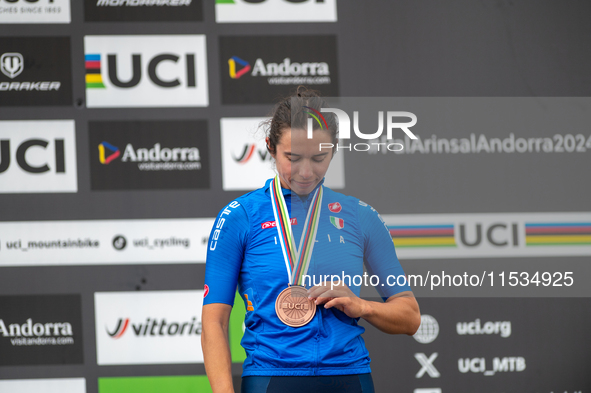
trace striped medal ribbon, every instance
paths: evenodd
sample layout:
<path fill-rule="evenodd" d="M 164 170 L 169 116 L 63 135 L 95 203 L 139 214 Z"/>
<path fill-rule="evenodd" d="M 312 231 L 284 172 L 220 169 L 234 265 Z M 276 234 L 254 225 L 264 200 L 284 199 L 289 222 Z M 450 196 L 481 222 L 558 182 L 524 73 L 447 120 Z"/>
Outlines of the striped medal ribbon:
<path fill-rule="evenodd" d="M 301 237 L 299 247 L 296 249 L 288 209 L 281 188 L 279 177 L 276 175 L 271 184 L 271 190 L 270 194 L 277 231 L 288 275 L 288 287 L 283 290 L 277 298 L 275 307 L 278 316 L 287 326 L 298 327 L 307 324 L 313 317 L 316 311 L 316 306 L 313 300 L 308 300 L 306 288 L 302 286 L 304 278 L 308 270 L 315 242 L 320 216 L 323 193 L 323 186 L 319 187 L 314 194 L 312 202 L 308 210 Z"/>

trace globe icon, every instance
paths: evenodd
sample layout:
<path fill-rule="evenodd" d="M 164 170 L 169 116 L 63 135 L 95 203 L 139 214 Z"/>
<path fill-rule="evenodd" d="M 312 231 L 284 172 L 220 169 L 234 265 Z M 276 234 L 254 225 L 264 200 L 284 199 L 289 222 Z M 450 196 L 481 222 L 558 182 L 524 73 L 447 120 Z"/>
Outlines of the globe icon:
<path fill-rule="evenodd" d="M 437 337 L 439 333 L 439 327 L 438 323 L 435 318 L 429 315 L 423 314 L 425 315 L 421 315 L 421 323 L 417 331 L 413 336 L 416 341 L 423 344 L 427 344 L 433 342 Z"/>

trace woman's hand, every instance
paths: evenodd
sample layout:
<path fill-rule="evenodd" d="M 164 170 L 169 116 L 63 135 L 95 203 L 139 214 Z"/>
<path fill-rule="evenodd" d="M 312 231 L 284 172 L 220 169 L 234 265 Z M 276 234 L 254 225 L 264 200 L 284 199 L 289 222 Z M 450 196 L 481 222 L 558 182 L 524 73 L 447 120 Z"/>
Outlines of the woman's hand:
<path fill-rule="evenodd" d="M 366 313 L 367 305 L 365 300 L 361 299 L 352 292 L 346 284 L 342 283 L 325 281 L 319 285 L 313 287 L 308 290 L 308 294 L 309 298 L 313 299 L 317 305 L 324 305 L 325 310 L 326 309 L 334 307 L 343 312 L 351 318 L 358 318 L 364 316 Z"/>
<path fill-rule="evenodd" d="M 345 283 L 331 282 L 324 282 L 308 290 L 309 298 L 314 299 L 317 305 L 323 305 L 326 309 L 334 307 L 343 312 L 351 318 L 361 317 L 380 330 L 389 334 L 404 334 L 413 335 L 417 330 L 420 324 L 420 310 L 412 291 L 406 291 L 390 296 L 384 303 L 364 300 L 356 296 Z"/>

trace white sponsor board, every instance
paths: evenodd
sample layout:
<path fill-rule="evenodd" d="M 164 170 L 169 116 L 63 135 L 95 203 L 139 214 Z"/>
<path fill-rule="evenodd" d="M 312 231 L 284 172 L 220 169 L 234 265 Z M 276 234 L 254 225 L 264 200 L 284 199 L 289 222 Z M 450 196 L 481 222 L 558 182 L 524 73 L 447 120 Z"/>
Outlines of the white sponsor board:
<path fill-rule="evenodd" d="M 207 250 L 207 243 L 214 219 L 202 218 L 200 219 L 163 219 L 63 221 L 19 222 L 0 222 L 0 266 L 31 266 L 137 264 L 160 263 L 204 263 Z"/>
<path fill-rule="evenodd" d="M 70 0 L 0 0 L 0 24 L 21 23 L 71 23 Z"/>
<path fill-rule="evenodd" d="M 253 190 L 264 186 L 267 179 L 274 177 L 275 173 L 272 157 L 267 151 L 262 130 L 258 130 L 259 124 L 266 118 L 221 118 L 221 127 L 222 170 L 223 178 L 223 189 L 227 191 L 234 190 Z M 345 187 L 344 164 L 344 154 L 338 152 L 334 157 L 325 178 L 325 185 L 330 188 L 341 189 Z"/>
<path fill-rule="evenodd" d="M 193 291 L 156 291 L 95 293 L 95 310 L 97 353 L 97 365 L 165 364 L 203 363 L 203 355 L 201 347 L 201 313 L 203 298 L 203 290 Z"/>
<path fill-rule="evenodd" d="M 90 65 L 94 71 L 86 75 L 87 87 L 87 107 L 201 107 L 208 106 L 208 89 L 206 47 L 205 35 L 126 35 L 116 36 L 84 36 L 87 70 Z"/>
<path fill-rule="evenodd" d="M 61 379 L 34 379 L 12 380 L 0 380 L 0 393 L 86 393 L 86 382 L 84 378 L 65 378 Z"/>
<path fill-rule="evenodd" d="M 216 22 L 221 23 L 248 23 L 271 22 L 337 22 L 337 9 L 336 0 L 307 0 L 301 1 L 279 0 L 247 1 L 249 0 L 218 0 L 216 3 Z"/>
<path fill-rule="evenodd" d="M 0 121 L 0 193 L 42 193 L 77 192 L 77 172 L 75 126 L 74 120 L 37 120 L 33 121 Z"/>
<path fill-rule="evenodd" d="M 400 259 L 435 259 L 458 258 L 577 256 L 591 256 L 591 212 L 551 212 L 549 213 L 493 213 L 453 214 L 395 215 L 382 215 L 396 246 L 396 253 Z"/>

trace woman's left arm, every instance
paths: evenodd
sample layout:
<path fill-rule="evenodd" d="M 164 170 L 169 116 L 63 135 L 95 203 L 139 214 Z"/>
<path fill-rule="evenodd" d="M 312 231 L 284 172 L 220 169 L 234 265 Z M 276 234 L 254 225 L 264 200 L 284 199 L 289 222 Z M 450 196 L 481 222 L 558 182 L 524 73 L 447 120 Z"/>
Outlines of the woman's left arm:
<path fill-rule="evenodd" d="M 317 305 L 323 306 L 327 309 L 333 307 L 343 312 L 351 318 L 363 318 L 380 330 L 389 334 L 404 334 L 413 335 L 418 330 L 421 318 L 418 304 L 412 292 L 406 291 L 390 296 L 384 303 L 365 300 L 358 297 L 344 284 L 336 285 L 329 282 L 309 289 L 309 297 L 315 299 Z"/>

